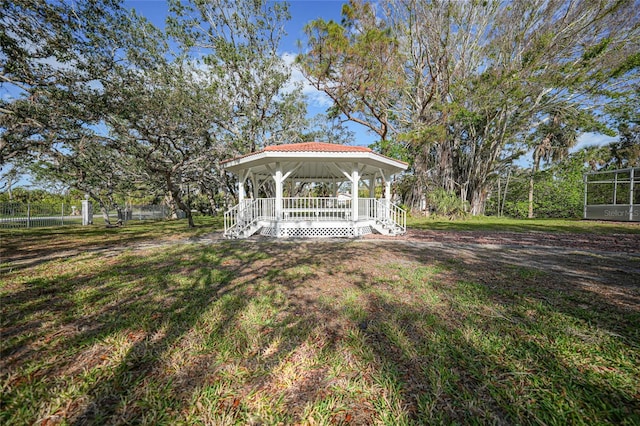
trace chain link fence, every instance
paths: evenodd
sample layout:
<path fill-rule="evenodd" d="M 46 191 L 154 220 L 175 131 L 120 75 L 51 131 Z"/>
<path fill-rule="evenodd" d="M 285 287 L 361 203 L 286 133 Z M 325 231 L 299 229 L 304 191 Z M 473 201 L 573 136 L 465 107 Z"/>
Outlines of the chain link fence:
<path fill-rule="evenodd" d="M 75 206 L 63 203 L 58 204 L 36 203 L 6 202 L 0 204 L 0 227 L 7 228 L 40 227 L 70 225 L 70 224 L 82 224 L 81 210 Z"/>
<path fill-rule="evenodd" d="M 77 206 L 64 203 L 37 203 L 5 202 L 0 204 L 0 228 L 22 228 L 78 225 L 82 225 L 81 203 Z M 116 210 L 109 211 L 109 218 L 114 222 L 118 220 L 122 222 L 140 220 L 160 220 L 168 218 L 171 210 L 165 205 L 140 205 L 138 206 L 130 206 L 122 210 L 120 218 Z M 98 206 L 94 205 L 93 214 L 96 219 L 102 218 L 102 213 Z"/>

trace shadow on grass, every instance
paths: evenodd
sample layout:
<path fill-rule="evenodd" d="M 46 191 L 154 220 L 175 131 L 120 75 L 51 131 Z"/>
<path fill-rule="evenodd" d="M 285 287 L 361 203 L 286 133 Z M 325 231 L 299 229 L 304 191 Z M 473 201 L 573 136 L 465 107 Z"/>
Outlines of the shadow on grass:
<path fill-rule="evenodd" d="M 640 223 L 592 221 L 577 219 L 518 219 L 491 217 L 473 217 L 463 220 L 451 220 L 436 218 L 413 217 L 408 220 L 408 226 L 413 229 L 449 231 L 480 231 L 503 232 L 547 232 L 554 233 L 558 232 L 571 233 L 606 234 L 616 233 L 621 234 L 640 234 Z"/>
<path fill-rule="evenodd" d="M 17 290 L 8 289 L 2 294 L 3 372 L 8 391 L 2 397 L 3 411 L 18 414 L 1 419 L 6 423 L 34 422 L 44 415 L 59 415 L 72 424 L 173 423 L 297 423 L 311 419 L 320 424 L 503 423 L 559 423 L 622 422 L 640 418 L 640 404 L 625 382 L 633 373 L 615 371 L 623 361 L 599 360 L 602 372 L 587 365 L 600 350 L 606 358 L 621 347 L 628 356 L 638 339 L 631 331 L 635 314 L 591 294 L 582 286 L 557 279 L 557 293 L 575 297 L 601 312 L 597 326 L 588 325 L 589 316 L 572 307 L 570 296 L 551 303 L 545 288 L 538 285 L 546 276 L 516 268 L 516 258 L 496 263 L 496 253 L 477 256 L 472 264 L 451 254 L 407 245 L 321 242 L 262 243 L 226 242 L 208 247 L 192 245 L 121 254 L 111 259 L 79 260 L 76 269 L 50 278 L 25 276 Z M 562 328 L 570 318 L 574 327 L 587 330 L 601 326 L 624 336 L 594 336 L 604 342 L 582 342 Z M 25 409 L 26 395 L 46 405 Z M 576 360 L 584 347 L 594 352 Z M 515 290 L 510 284 L 518 278 L 522 281 Z"/>
<path fill-rule="evenodd" d="M 596 255 L 567 251 L 555 251 L 543 248 L 503 249 L 494 249 L 478 247 L 431 249 L 415 249 L 405 246 L 398 245 L 392 247 L 417 262 L 423 262 L 427 256 L 432 260 L 448 263 L 454 269 L 459 280 L 479 284 L 479 290 L 491 295 L 492 301 L 514 308 L 531 300 L 546 304 L 554 310 L 606 330 L 610 335 L 622 337 L 629 345 L 640 348 L 640 331 L 635 325 L 640 319 L 640 289 L 636 277 L 638 267 L 633 265 L 632 257 L 626 254 Z"/>
<path fill-rule="evenodd" d="M 615 422 L 629 421 L 631 414 L 638 415 L 639 404 L 636 399 L 606 384 L 596 375 L 587 375 L 574 364 L 533 341 L 525 341 L 513 331 L 498 334 L 497 330 L 504 328 L 500 320 L 489 321 L 485 318 L 475 317 L 443 318 L 442 313 L 429 309 L 417 309 L 409 304 L 391 303 L 367 294 L 366 338 L 379 363 L 379 378 L 391 392 L 391 401 L 397 400 L 406 410 L 396 423 L 460 423 L 517 424 L 531 421 L 542 424 L 557 423 L 582 423 L 595 413 L 602 419 Z M 427 327 L 417 325 L 416 318 L 430 318 Z M 369 293 L 369 286 L 363 286 L 365 294 Z"/>
<path fill-rule="evenodd" d="M 183 339 L 187 339 L 202 320 L 202 315 L 214 307 L 220 317 L 208 332 L 213 340 L 229 338 L 234 341 L 230 350 L 234 355 L 243 354 L 246 337 L 237 336 L 239 318 L 252 300 L 274 292 L 271 283 L 261 283 L 261 293 L 256 292 L 256 283 L 264 273 L 279 286 L 289 289 L 296 288 L 296 280 L 279 270 L 275 260 L 278 253 L 269 253 L 271 249 L 249 250 L 238 244 L 228 243 L 208 249 L 198 246 L 183 246 L 142 255 L 126 254 L 90 265 L 90 271 L 62 274 L 52 278 L 27 278 L 21 290 L 2 294 L 2 349 L 0 353 L 5 373 L 31 369 L 26 384 L 24 375 L 16 380 L 6 377 L 13 392 L 5 393 L 2 405 L 14 406 L 22 401 L 21 390 L 41 401 L 47 401 L 51 385 L 60 379 L 73 381 L 88 371 L 98 371 L 96 379 L 81 379 L 79 383 L 94 383 L 82 392 L 85 396 L 53 411 L 75 424 L 111 424 L 148 418 L 148 395 L 139 394 L 153 392 L 151 382 L 167 386 L 176 381 L 180 386 L 164 396 L 153 422 L 167 420 L 167 414 L 185 404 L 185 399 L 174 399 L 173 392 L 189 400 L 190 394 L 212 379 L 202 374 L 218 362 L 216 354 L 205 356 L 209 362 L 187 363 L 171 374 L 166 374 L 166 361 Z M 287 304 L 275 326 L 287 328 L 272 335 L 287 341 L 262 361 L 266 365 L 275 365 L 299 342 L 306 339 L 315 326 L 302 312 L 308 305 Z M 260 260 L 267 271 L 255 270 L 254 263 Z M 108 366 L 109 372 L 99 371 L 115 358 L 116 364 Z M 185 356 L 201 357 L 195 349 Z M 11 422 L 12 418 L 6 416 L 10 411 L 4 411 L 4 420 Z"/>
<path fill-rule="evenodd" d="M 0 273 L 36 266 L 44 262 L 74 256 L 83 252 L 91 252 L 110 249 L 123 249 L 133 244 L 161 239 L 174 238 L 194 238 L 221 229 L 222 222 L 220 217 L 197 217 L 195 228 L 188 228 L 186 220 L 160 221 L 131 221 L 124 227 L 107 228 L 98 225 L 86 226 L 70 226 L 60 227 L 0 230 Z"/>

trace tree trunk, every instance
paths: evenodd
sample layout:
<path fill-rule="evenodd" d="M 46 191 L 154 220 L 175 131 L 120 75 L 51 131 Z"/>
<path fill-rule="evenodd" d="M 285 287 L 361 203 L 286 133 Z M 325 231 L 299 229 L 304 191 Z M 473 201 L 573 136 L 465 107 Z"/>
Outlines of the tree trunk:
<path fill-rule="evenodd" d="M 166 204 L 169 208 L 169 213 L 168 217 L 172 219 L 176 219 L 178 218 L 177 213 L 178 208 L 170 192 L 164 198 L 165 205 Z"/>
<path fill-rule="evenodd" d="M 100 201 L 100 206 L 105 224 L 107 225 L 111 225 L 108 211 L 107 207 L 101 202 Z"/>
<path fill-rule="evenodd" d="M 205 192 L 210 206 L 212 216 L 216 216 L 218 212 L 218 206 L 217 206 L 215 197 L 209 192 Z"/>
<path fill-rule="evenodd" d="M 188 209 L 185 211 L 187 219 L 188 219 L 188 224 L 189 228 L 194 228 L 195 226 L 193 219 L 192 213 L 190 208 L 186 208 Z"/>
<path fill-rule="evenodd" d="M 528 218 L 530 219 L 534 218 L 533 206 L 534 192 L 534 177 L 538 170 L 539 169 L 540 157 L 538 149 L 534 149 L 534 153 L 532 169 L 529 182 L 528 207 Z"/>
<path fill-rule="evenodd" d="M 195 227 L 190 207 L 184 203 L 181 197 L 180 190 L 178 186 L 174 184 L 171 179 L 171 175 L 169 174 L 164 178 L 166 179 L 167 187 L 168 188 L 172 198 L 180 210 L 184 211 L 186 217 L 188 221 L 188 227 L 191 228 Z"/>
<path fill-rule="evenodd" d="M 484 186 L 479 186 L 474 188 L 471 192 L 471 198 L 470 202 L 471 206 L 471 215 L 476 216 L 483 215 L 485 211 L 486 201 L 488 196 L 488 192 Z"/>
<path fill-rule="evenodd" d="M 505 205 L 508 192 L 509 180 L 511 172 L 511 168 L 509 168 L 507 175 L 506 181 L 505 185 L 503 198 L 499 207 L 499 216 L 502 216 L 504 211 L 504 207 Z"/>

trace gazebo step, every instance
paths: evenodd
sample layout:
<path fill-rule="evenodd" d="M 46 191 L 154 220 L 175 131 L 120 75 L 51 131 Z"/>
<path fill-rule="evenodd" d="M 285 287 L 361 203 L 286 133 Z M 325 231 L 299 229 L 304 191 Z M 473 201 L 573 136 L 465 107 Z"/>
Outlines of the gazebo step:
<path fill-rule="evenodd" d="M 404 234 L 403 228 L 399 226 L 394 223 L 388 223 L 378 222 L 371 227 L 378 233 L 382 235 L 390 235 L 395 236 L 399 235 Z"/>

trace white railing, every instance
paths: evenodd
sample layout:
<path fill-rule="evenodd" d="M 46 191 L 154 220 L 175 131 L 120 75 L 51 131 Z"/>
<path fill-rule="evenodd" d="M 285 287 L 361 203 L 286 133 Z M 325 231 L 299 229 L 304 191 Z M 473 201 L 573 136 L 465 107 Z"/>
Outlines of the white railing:
<path fill-rule="evenodd" d="M 333 197 L 325 197 L 323 198 L 283 198 L 282 211 L 282 217 L 284 221 L 301 220 L 351 220 L 352 210 L 351 199 L 341 199 Z"/>
<path fill-rule="evenodd" d="M 387 202 L 385 199 L 361 198 L 363 199 L 359 199 L 358 212 L 359 219 L 372 219 L 385 224 L 393 224 L 403 232 L 406 232 L 406 212 L 395 204 Z"/>
<path fill-rule="evenodd" d="M 249 224 L 253 224 L 257 221 L 262 220 L 271 220 L 275 219 L 275 198 L 260 198 L 253 201 L 245 210 L 246 219 Z"/>
<path fill-rule="evenodd" d="M 381 219 L 384 215 L 383 207 L 381 203 L 377 200 L 373 198 L 360 198 L 358 201 L 358 219 Z"/>
<path fill-rule="evenodd" d="M 352 220 L 352 203 L 350 199 L 342 199 L 334 197 L 326 197 L 322 198 L 283 198 L 281 208 L 276 210 L 275 198 L 248 199 L 224 213 L 225 236 L 231 237 L 236 236 L 241 236 L 242 232 L 262 220 L 276 220 L 291 221 L 310 220 L 315 221 Z M 406 231 L 406 212 L 397 206 L 383 199 L 362 198 L 358 199 L 358 220 L 375 220 L 380 223 L 390 226 L 403 233 Z M 279 219 L 276 212 L 279 210 L 280 214 Z"/>
<path fill-rule="evenodd" d="M 388 209 L 385 208 L 384 210 L 387 211 L 389 216 L 388 219 L 389 222 L 394 224 L 400 229 L 402 233 L 406 233 L 406 211 L 403 209 L 392 203 L 388 203 Z"/>
<path fill-rule="evenodd" d="M 271 198 L 262 198 L 258 199 L 248 199 L 244 200 L 239 204 L 224 213 L 224 236 L 238 236 L 246 229 L 254 225 L 261 220 L 271 220 L 275 219 L 275 199 Z"/>
<path fill-rule="evenodd" d="M 238 220 L 239 212 L 244 204 L 241 203 L 231 208 L 224 213 L 224 230 L 225 228 L 224 235 L 227 236 L 232 236 L 238 229 Z"/>

